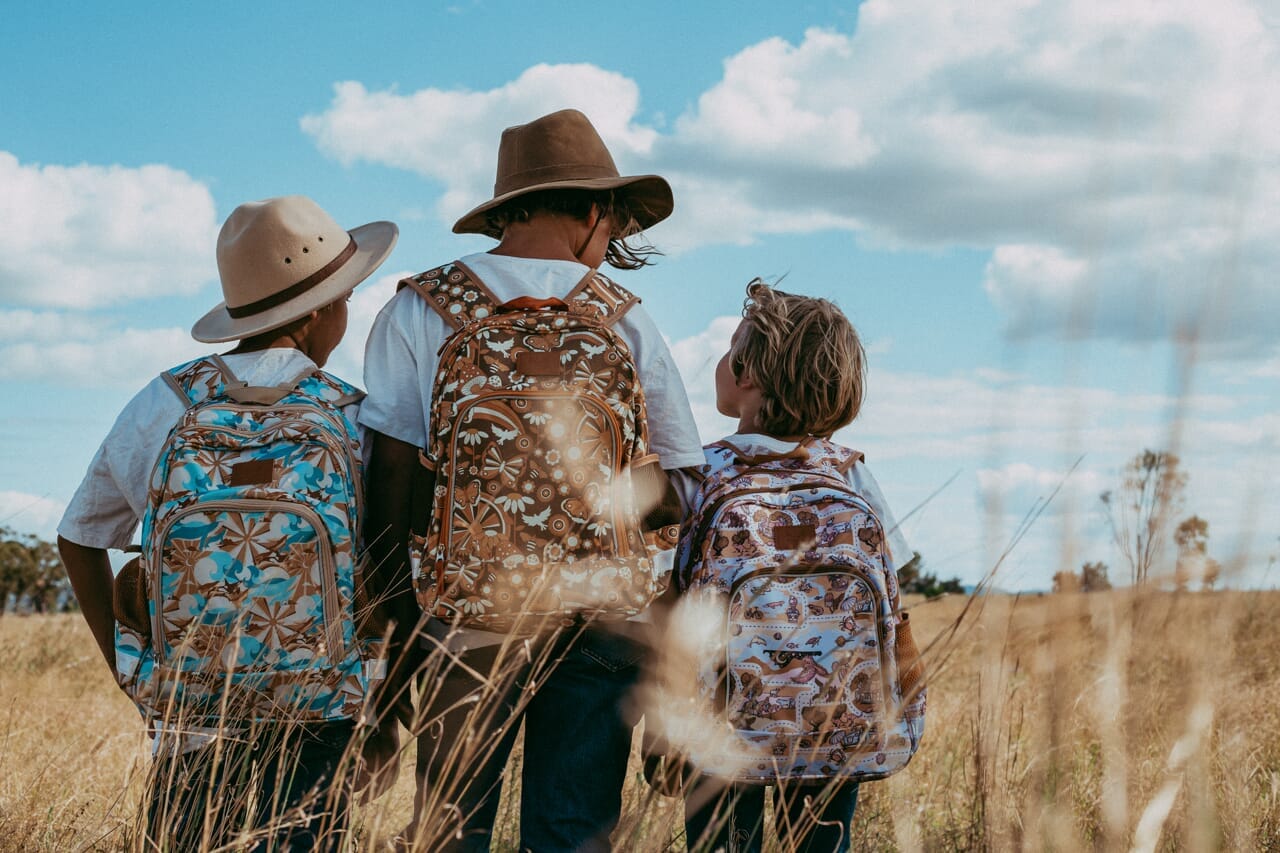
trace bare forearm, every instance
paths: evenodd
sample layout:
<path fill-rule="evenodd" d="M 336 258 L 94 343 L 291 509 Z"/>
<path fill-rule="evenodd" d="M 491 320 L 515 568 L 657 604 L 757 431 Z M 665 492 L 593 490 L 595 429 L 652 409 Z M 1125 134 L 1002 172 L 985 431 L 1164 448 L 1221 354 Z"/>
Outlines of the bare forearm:
<path fill-rule="evenodd" d="M 397 715 L 406 718 L 412 714 L 408 699 L 409 685 L 418 662 L 418 642 L 414 634 L 420 614 L 413 592 L 410 574 L 408 542 L 414 514 L 429 511 L 412 500 L 420 475 L 417 447 L 377 433 L 372 436 L 373 446 L 366 484 L 367 508 L 365 536 L 370 558 L 370 571 L 366 583 L 370 600 L 378 602 L 379 610 L 395 622 L 392 633 L 388 677 L 376 700 L 376 710 L 380 717 L 395 708 Z"/>
<path fill-rule="evenodd" d="M 409 572 L 408 543 L 411 520 L 414 477 L 419 466 L 416 447 L 374 432 L 373 445 L 366 486 L 367 511 L 365 537 L 370 555 L 370 572 L 367 581 L 371 599 L 381 603 L 385 611 L 400 622 L 402 631 L 416 622 L 415 607 L 407 607 L 413 603 L 412 586 Z"/>
<path fill-rule="evenodd" d="M 80 607 L 81 612 L 114 676 L 116 669 L 114 642 L 114 619 L 112 609 L 113 578 L 106 550 L 83 546 L 59 537 L 57 543 L 59 552 Z"/>

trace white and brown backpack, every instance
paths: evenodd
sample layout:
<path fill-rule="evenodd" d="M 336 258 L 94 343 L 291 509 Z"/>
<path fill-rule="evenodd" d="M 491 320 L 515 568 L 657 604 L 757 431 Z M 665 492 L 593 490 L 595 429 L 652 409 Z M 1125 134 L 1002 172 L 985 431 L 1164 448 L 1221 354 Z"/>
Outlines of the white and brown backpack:
<path fill-rule="evenodd" d="M 433 510 L 425 536 L 412 535 L 410 553 L 417 598 L 426 613 L 454 625 L 513 633 L 532 633 L 579 619 L 624 619 L 643 611 L 664 586 L 642 534 L 632 486 L 633 471 L 658 460 L 647 451 L 645 406 L 631 351 L 612 326 L 638 299 L 599 273 L 591 272 L 563 299 L 520 298 L 501 304 L 471 270 L 457 262 L 403 280 L 454 328 L 442 348 L 432 396 L 428 447 L 423 462 L 434 474 Z"/>
<path fill-rule="evenodd" d="M 745 783 L 772 784 L 781 780 L 878 779 L 902 769 L 918 749 L 923 732 L 926 695 L 922 666 L 906 613 L 900 607 L 896 570 L 887 548 L 885 528 L 871 505 L 847 484 L 846 473 L 862 455 L 825 439 L 811 438 L 787 454 L 750 457 L 725 441 L 706 448 L 707 463 L 697 474 L 701 482 L 674 561 L 679 584 L 686 597 L 704 600 L 721 621 L 704 635 L 706 646 L 699 656 L 698 688 L 727 737 L 710 739 L 693 758 L 703 771 Z"/>

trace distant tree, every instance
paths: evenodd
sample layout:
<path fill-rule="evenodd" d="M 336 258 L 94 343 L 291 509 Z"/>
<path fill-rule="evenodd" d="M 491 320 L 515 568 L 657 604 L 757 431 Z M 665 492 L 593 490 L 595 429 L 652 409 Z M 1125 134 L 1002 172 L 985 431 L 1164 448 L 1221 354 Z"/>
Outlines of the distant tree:
<path fill-rule="evenodd" d="M 1221 566 L 1218 561 L 1212 558 L 1206 558 L 1203 575 L 1201 580 L 1202 588 L 1208 590 L 1213 590 L 1220 578 L 1221 574 Z"/>
<path fill-rule="evenodd" d="M 1130 568 L 1131 582 L 1135 585 L 1145 584 L 1152 566 L 1161 553 L 1170 519 L 1181 506 L 1187 476 L 1180 470 L 1178 457 L 1171 453 L 1146 449 L 1137 455 L 1125 466 L 1119 490 L 1103 492 L 1100 496 L 1113 539 Z"/>
<path fill-rule="evenodd" d="M 1192 579 L 1198 579 L 1202 588 L 1212 589 L 1220 578 L 1222 566 L 1208 554 L 1209 526 L 1208 522 L 1197 515 L 1192 515 L 1181 522 L 1175 530 L 1174 539 L 1178 549 L 1177 561 L 1175 569 L 1175 587 L 1180 591 L 1184 591 Z"/>
<path fill-rule="evenodd" d="M 917 551 L 913 551 L 911 559 L 897 569 L 897 576 L 900 589 L 905 592 L 915 592 L 915 587 L 919 579 L 923 561 L 921 554 Z"/>
<path fill-rule="evenodd" d="M 912 558 L 897 569 L 899 587 L 902 593 L 919 594 L 929 598 L 948 593 L 961 595 L 965 591 L 962 581 L 957 577 L 940 581 L 935 573 L 924 571 L 924 562 L 919 552 L 913 552 Z"/>
<path fill-rule="evenodd" d="M 1109 580 L 1107 564 L 1099 561 L 1094 562 L 1087 562 L 1083 564 L 1080 575 L 1080 589 L 1085 592 L 1094 592 L 1110 590 L 1112 586 Z"/>
<path fill-rule="evenodd" d="M 65 570 L 53 544 L 31 535 L 17 533 L 7 528 L 0 528 L 0 615 L 4 610 L 4 604 L 11 594 L 36 612 L 45 612 L 55 609 L 60 591 L 69 586 Z"/>
<path fill-rule="evenodd" d="M 1080 576 L 1073 572 L 1065 570 L 1061 570 L 1053 575 L 1053 593 L 1061 593 L 1076 592 L 1082 590 L 1082 584 Z"/>
<path fill-rule="evenodd" d="M 1174 540 L 1180 551 L 1194 551 L 1200 553 L 1206 553 L 1209 534 L 1209 523 L 1197 515 L 1192 515 L 1181 522 L 1174 531 Z"/>

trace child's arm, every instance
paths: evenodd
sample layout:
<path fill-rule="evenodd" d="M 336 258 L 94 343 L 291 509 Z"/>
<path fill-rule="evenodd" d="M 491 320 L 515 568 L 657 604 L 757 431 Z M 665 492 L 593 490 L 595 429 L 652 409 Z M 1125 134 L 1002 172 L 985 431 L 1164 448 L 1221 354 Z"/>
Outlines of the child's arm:
<path fill-rule="evenodd" d="M 429 507 L 414 507 L 415 479 L 422 469 L 415 446 L 370 429 L 372 445 L 366 483 L 367 512 L 364 536 L 370 559 L 369 571 L 364 580 L 368 602 L 394 621 L 387 680 L 379 694 L 378 712 L 409 703 L 409 684 L 418 660 L 416 632 L 420 611 L 413 591 L 408 546 L 414 511 L 429 512 Z"/>
<path fill-rule="evenodd" d="M 116 673 L 114 618 L 112 609 L 113 579 L 106 549 L 83 546 L 59 536 L 57 540 L 58 549 L 82 613 L 114 677 Z"/>

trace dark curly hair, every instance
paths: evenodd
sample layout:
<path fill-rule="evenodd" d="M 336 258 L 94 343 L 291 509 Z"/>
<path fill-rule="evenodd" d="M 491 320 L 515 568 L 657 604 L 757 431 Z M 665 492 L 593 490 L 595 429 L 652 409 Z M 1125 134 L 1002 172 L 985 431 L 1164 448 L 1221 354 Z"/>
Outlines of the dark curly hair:
<path fill-rule="evenodd" d="M 613 227 L 604 261 L 616 269 L 633 270 L 653 263 L 652 257 L 663 254 L 649 243 L 635 217 L 628 208 L 625 194 L 609 191 L 597 191 L 578 189 L 548 189 L 528 193 L 511 200 L 486 214 L 488 224 L 492 230 L 501 234 L 510 223 L 526 222 L 537 213 L 563 214 L 582 220 L 586 219 L 593 205 L 598 206 L 602 215 L 609 216 Z"/>

